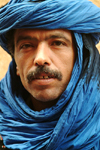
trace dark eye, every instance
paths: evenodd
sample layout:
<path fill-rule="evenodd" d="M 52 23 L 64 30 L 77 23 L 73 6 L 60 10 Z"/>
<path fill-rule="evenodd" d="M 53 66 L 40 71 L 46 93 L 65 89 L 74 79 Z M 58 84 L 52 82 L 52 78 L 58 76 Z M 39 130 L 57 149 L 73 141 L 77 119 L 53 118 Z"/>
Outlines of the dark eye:
<path fill-rule="evenodd" d="M 61 46 L 65 45 L 65 43 L 61 41 L 53 41 L 51 44 L 51 46 Z"/>
<path fill-rule="evenodd" d="M 28 44 L 25 44 L 21 45 L 20 49 L 28 49 L 34 47 L 33 45 L 26 43 Z"/>

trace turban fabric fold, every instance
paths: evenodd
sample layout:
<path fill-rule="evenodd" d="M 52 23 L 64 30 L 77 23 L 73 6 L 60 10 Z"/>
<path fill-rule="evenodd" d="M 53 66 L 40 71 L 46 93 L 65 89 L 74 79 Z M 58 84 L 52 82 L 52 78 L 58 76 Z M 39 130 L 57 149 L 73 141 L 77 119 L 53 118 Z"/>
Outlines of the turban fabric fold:
<path fill-rule="evenodd" d="M 100 9 L 94 5 L 89 1 L 85 0 L 47 0 L 40 3 L 36 2 L 32 0 L 11 0 L 8 4 L 0 9 L 0 45 L 8 52 L 9 52 L 6 45 L 6 38 L 5 34 L 11 29 L 24 28 L 31 28 L 60 29 L 64 28 L 73 31 L 76 42 L 77 52 L 78 55 L 75 62 L 73 69 L 71 78 L 69 83 L 66 89 L 59 99 L 56 105 L 52 106 L 51 108 L 47 108 L 39 112 L 33 110 L 26 105 L 25 101 L 28 94 L 21 83 L 20 78 L 16 74 L 16 65 L 14 59 L 11 62 L 7 73 L 5 77 L 1 80 L 0 85 L 0 133 L 4 139 L 4 143 L 7 148 L 25 150 L 68 150 L 100 150 L 100 61 L 99 54 L 94 44 L 99 41 L 100 35 Z"/>
<path fill-rule="evenodd" d="M 9 30 L 15 28 L 13 29 L 20 28 L 38 28 L 53 29 L 62 28 L 74 31 L 80 33 L 91 33 L 93 36 L 96 43 L 99 41 L 100 35 L 100 9 L 91 2 L 87 0 L 62 0 L 64 1 L 58 0 L 47 0 L 40 3 L 33 2 L 35 1 L 33 0 L 11 0 L 6 6 L 0 9 L 0 45 L 7 51 L 8 51 L 6 45 L 5 33 Z"/>

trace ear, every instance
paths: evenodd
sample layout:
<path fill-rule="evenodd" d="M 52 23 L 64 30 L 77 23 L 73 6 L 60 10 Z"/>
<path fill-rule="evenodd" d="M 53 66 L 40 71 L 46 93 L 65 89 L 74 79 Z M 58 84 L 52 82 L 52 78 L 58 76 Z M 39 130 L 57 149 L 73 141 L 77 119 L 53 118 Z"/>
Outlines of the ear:
<path fill-rule="evenodd" d="M 17 66 L 16 68 L 16 75 L 20 76 L 19 75 L 19 70 Z"/>

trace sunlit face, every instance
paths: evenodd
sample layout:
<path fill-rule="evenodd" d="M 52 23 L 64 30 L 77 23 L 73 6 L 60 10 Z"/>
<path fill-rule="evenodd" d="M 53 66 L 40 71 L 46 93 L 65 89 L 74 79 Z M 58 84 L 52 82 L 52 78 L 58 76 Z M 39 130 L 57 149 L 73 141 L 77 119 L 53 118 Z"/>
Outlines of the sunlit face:
<path fill-rule="evenodd" d="M 63 93 L 67 86 L 71 77 L 71 75 L 73 68 L 75 60 L 75 49 L 73 43 L 72 33 L 70 31 L 61 29 L 52 30 L 32 29 L 17 29 L 15 33 L 14 43 L 15 45 L 15 51 L 14 55 L 17 66 L 17 75 L 19 75 L 21 79 L 23 85 L 27 91 L 31 94 L 32 98 L 39 101 L 46 102 L 52 101 L 58 98 Z"/>

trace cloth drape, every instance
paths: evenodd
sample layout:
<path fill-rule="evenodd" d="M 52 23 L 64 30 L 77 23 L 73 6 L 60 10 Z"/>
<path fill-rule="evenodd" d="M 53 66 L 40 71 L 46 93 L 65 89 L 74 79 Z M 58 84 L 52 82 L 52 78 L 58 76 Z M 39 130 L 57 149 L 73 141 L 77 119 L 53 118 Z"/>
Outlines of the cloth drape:
<path fill-rule="evenodd" d="M 25 0 L 11 0 L 6 6 L 0 9 L 0 24 L 1 22 L 0 31 L 0 43 L 3 48 L 8 51 L 6 44 L 5 34 L 9 29 L 24 28 L 44 28 L 48 29 L 63 28 L 73 30 L 76 44 L 77 52 L 77 58 L 73 69 L 71 78 L 69 83 L 66 89 L 59 99 L 56 105 L 46 109 L 40 111 L 40 112 L 30 109 L 25 102 L 27 98 L 28 94 L 21 83 L 20 78 L 16 74 L 16 65 L 14 59 L 11 62 L 7 73 L 5 77 L 1 80 L 0 85 L 0 134 L 3 136 L 4 144 L 7 148 L 25 150 L 32 150 L 30 149 L 39 150 L 81 150 L 100 150 L 100 76 L 100 63 L 99 54 L 95 46 L 95 42 L 99 40 L 100 26 L 100 9 L 92 4 L 92 3 L 86 0 L 78 1 L 80 0 L 63 0 L 65 1 L 55 0 L 56 1 L 49 0 L 39 3 L 35 3 L 31 1 Z M 87 13 L 84 13 L 85 9 Z"/>

